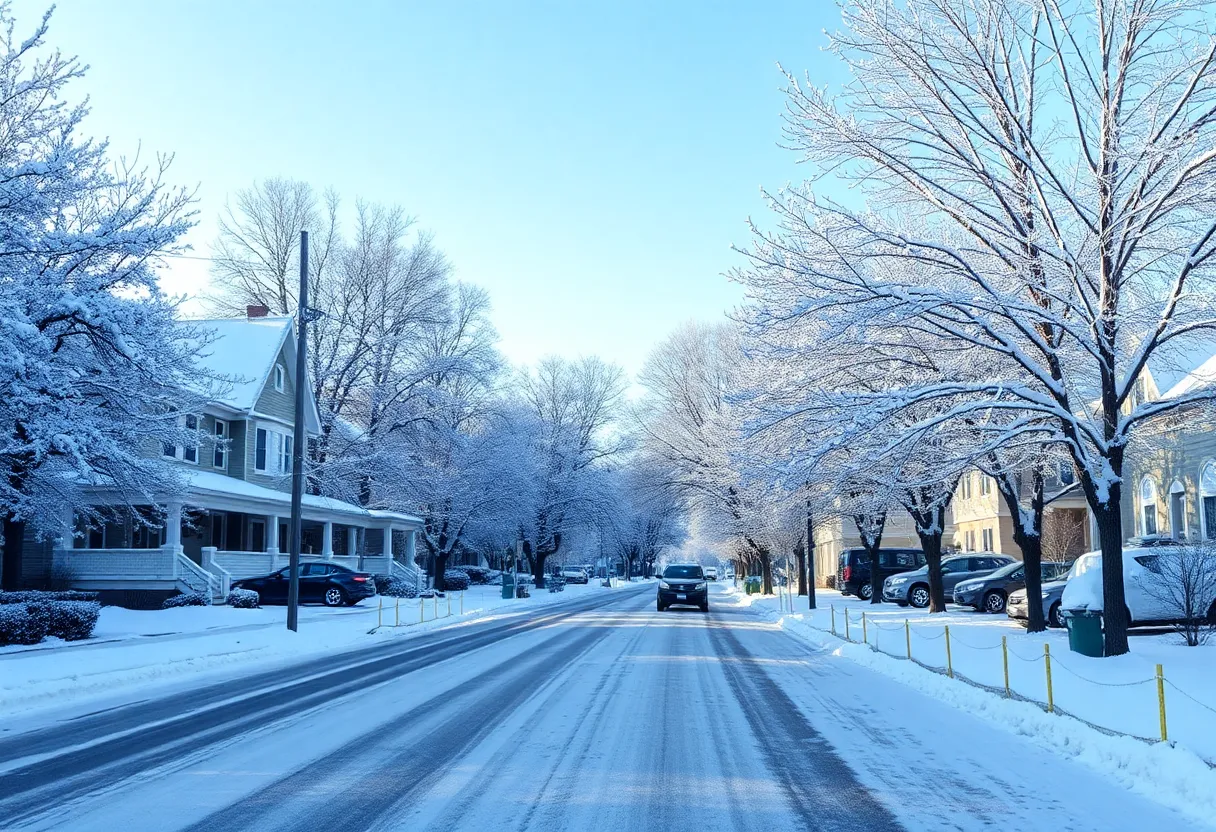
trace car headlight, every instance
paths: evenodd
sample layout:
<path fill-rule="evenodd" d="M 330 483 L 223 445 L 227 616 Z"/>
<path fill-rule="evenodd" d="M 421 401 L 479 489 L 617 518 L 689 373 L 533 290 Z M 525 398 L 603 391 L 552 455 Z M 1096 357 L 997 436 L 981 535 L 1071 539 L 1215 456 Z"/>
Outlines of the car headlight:
<path fill-rule="evenodd" d="M 907 582 L 909 578 L 903 577 L 895 577 L 888 580 L 892 586 L 901 585 Z"/>
<path fill-rule="evenodd" d="M 660 588 L 665 589 L 670 589 L 671 587 L 666 581 L 660 580 L 660 585 L 659 583 Z"/>
<path fill-rule="evenodd" d="M 694 591 L 706 589 L 708 583 L 704 582 L 699 582 L 694 586 Z"/>
<path fill-rule="evenodd" d="M 977 587 L 977 583 L 967 582 L 962 582 L 957 585 L 956 589 L 960 591 L 971 591 Z"/>
<path fill-rule="evenodd" d="M 1040 597 L 1044 600 L 1047 600 L 1050 596 L 1050 592 L 1042 592 Z"/>

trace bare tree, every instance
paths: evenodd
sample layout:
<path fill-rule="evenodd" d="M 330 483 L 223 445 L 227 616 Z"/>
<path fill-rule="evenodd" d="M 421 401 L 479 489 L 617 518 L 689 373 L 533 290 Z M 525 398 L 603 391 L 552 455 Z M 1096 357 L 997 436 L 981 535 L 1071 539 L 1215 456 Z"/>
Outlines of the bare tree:
<path fill-rule="evenodd" d="M 1198 646 L 1206 642 L 1216 624 L 1216 545 L 1206 542 L 1175 547 L 1163 547 L 1160 552 L 1148 556 L 1145 566 L 1150 574 L 1143 583 L 1144 592 L 1160 607 L 1161 616 L 1174 621 L 1174 627 L 1188 646 Z"/>

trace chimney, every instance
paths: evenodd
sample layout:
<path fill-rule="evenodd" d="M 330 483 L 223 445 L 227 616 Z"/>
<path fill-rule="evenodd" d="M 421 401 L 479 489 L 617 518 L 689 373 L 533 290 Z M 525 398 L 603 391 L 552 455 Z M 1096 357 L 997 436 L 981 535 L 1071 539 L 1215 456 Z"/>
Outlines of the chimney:
<path fill-rule="evenodd" d="M 262 305 L 247 305 L 247 317 L 248 319 L 268 317 L 270 311 L 269 307 Z"/>

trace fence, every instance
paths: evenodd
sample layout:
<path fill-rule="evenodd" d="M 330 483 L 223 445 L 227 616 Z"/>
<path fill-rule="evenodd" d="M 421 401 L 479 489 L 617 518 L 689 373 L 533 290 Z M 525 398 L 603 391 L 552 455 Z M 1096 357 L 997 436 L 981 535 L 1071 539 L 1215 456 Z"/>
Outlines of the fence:
<path fill-rule="evenodd" d="M 464 590 L 457 593 L 448 591 L 444 596 L 444 605 L 440 605 L 440 598 L 437 593 L 429 599 L 425 597 L 417 597 L 418 607 L 417 621 L 413 620 L 412 611 L 413 599 L 393 598 L 393 603 L 390 609 L 392 614 L 392 623 L 386 625 L 384 621 L 385 613 L 384 596 L 378 596 L 377 621 L 377 629 L 385 626 L 394 627 L 409 626 L 452 616 L 464 614 Z M 458 612 L 453 612 L 452 595 L 458 595 Z M 432 614 L 430 618 L 426 617 L 427 600 L 431 600 Z M 406 608 L 407 621 L 402 623 L 402 606 Z M 446 614 L 440 615 L 440 606 L 446 606 Z M 403 599 L 406 603 L 402 604 Z"/>
<path fill-rule="evenodd" d="M 864 611 L 857 615 L 844 608 L 842 617 L 834 604 L 830 608 L 830 625 L 827 629 L 808 620 L 811 627 L 853 643 L 864 644 L 885 655 L 912 662 L 928 670 L 1014 700 L 1035 704 L 1049 713 L 1067 715 L 1109 735 L 1127 736 L 1148 743 L 1170 741 L 1167 713 L 1167 688 L 1174 708 L 1179 706 L 1175 694 L 1191 709 L 1200 709 L 1210 722 L 1216 709 L 1191 695 L 1168 679 L 1160 663 L 1150 676 L 1123 681 L 1101 681 L 1084 675 L 1052 653 L 1049 644 L 1043 643 L 1041 653 L 1028 655 L 1010 646 L 1008 636 L 1002 635 L 999 644 L 978 645 L 963 639 L 947 625 L 915 625 L 907 618 L 901 625 L 876 620 Z M 1120 714 L 1126 723 L 1118 728 L 1098 721 L 1099 717 L 1081 715 L 1086 688 L 1091 696 L 1103 688 L 1098 709 Z M 1197 736 L 1189 745 L 1212 765 L 1212 747 L 1201 747 L 1209 741 Z M 1060 707 L 1060 671 L 1070 683 L 1065 688 L 1074 707 Z M 976 657 L 991 653 L 991 661 L 978 662 Z M 965 648 L 963 663 L 956 654 L 958 647 Z M 1136 714 L 1123 714 L 1122 709 L 1136 709 Z"/>

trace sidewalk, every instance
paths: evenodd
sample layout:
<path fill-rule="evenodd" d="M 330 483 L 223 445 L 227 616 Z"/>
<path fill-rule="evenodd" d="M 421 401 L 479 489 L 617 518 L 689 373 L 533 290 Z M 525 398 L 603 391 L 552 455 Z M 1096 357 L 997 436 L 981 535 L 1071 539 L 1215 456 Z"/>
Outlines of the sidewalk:
<path fill-rule="evenodd" d="M 155 611 L 137 611 L 105 606 L 92 639 L 73 643 L 53 641 L 31 647 L 11 647 L 0 650 L 0 718 L 42 709 L 73 704 L 138 685 L 142 693 L 149 686 L 196 680 L 234 670 L 261 670 L 269 666 L 362 647 L 386 639 L 408 637 L 442 627 L 540 608 L 609 590 L 594 582 L 588 585 L 568 586 L 564 592 L 534 591 L 529 599 L 502 599 L 499 586 L 473 586 L 464 594 L 462 615 L 460 593 L 449 593 L 447 598 L 425 600 L 424 610 L 420 612 L 418 599 L 401 599 L 399 626 L 393 626 L 397 618 L 396 598 L 372 598 L 353 608 L 300 607 L 300 632 L 286 630 L 286 608 L 281 606 L 242 611 L 225 606 L 181 608 Z"/>

